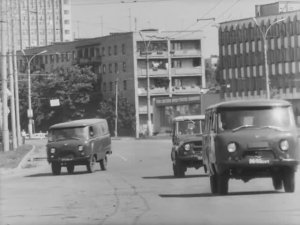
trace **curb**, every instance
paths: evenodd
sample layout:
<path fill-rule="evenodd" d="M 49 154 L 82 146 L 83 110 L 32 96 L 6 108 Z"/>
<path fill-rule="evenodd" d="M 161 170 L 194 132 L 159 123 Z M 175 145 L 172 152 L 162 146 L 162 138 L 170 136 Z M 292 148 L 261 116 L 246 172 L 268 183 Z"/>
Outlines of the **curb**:
<path fill-rule="evenodd" d="M 33 157 L 32 156 L 36 148 L 35 144 L 34 146 L 33 144 L 31 149 L 23 158 L 15 169 L 20 169 L 24 168 L 25 164 L 29 161 L 33 161 Z"/>

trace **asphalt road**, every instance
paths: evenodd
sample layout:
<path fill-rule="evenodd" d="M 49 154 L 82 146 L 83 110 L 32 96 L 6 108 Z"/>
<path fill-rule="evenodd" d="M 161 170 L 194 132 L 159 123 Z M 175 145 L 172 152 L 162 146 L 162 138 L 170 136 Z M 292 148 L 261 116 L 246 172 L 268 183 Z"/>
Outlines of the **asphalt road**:
<path fill-rule="evenodd" d="M 60 176 L 52 176 L 50 167 L 44 160 L 36 162 L 36 167 L 25 169 L 12 173 L 2 174 L 0 181 L 0 225 L 7 225 L 60 225 L 64 224 L 77 225 L 88 225 L 92 224 L 105 225 L 131 224 L 135 225 L 201 224 L 207 225 L 214 224 L 254 224 L 285 225 L 300 224 L 300 190 L 299 173 L 297 173 L 296 192 L 291 194 L 273 190 L 271 179 L 260 179 L 252 180 L 247 183 L 236 180 L 229 180 L 229 196 L 214 196 L 210 194 L 209 179 L 204 173 L 203 168 L 188 170 L 185 178 L 173 178 L 170 156 L 171 140 L 141 140 L 125 139 L 113 141 L 113 153 L 108 159 L 108 171 L 101 171 L 99 165 L 93 174 L 86 173 L 86 167 L 75 167 L 74 175 L 69 175 L 64 167 Z M 43 149 L 41 155 L 45 154 Z"/>

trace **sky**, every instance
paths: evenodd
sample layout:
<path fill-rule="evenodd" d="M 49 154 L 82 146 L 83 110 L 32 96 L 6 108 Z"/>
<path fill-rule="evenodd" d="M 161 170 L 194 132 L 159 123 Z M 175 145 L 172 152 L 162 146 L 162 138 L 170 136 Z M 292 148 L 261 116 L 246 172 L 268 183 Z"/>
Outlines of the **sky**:
<path fill-rule="evenodd" d="M 277 2 L 277 0 L 71 0 L 72 4 L 72 25 L 74 38 L 99 37 L 103 35 L 107 35 L 112 32 L 125 32 L 150 28 L 155 28 L 161 30 L 177 31 L 194 30 L 202 30 L 204 37 L 204 56 L 208 57 L 211 55 L 218 55 L 218 23 L 227 21 L 253 17 L 255 16 L 255 5 Z M 215 20 L 210 19 L 215 17 Z"/>

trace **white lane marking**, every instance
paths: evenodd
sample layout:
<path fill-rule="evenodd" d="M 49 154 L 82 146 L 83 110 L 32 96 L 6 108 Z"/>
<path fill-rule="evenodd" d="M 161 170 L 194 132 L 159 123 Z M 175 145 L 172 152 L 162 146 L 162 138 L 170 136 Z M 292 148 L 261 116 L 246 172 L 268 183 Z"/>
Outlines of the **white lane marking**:
<path fill-rule="evenodd" d="M 123 160 L 126 161 L 128 161 L 126 160 L 128 159 L 123 156 L 117 153 L 114 154 Z"/>

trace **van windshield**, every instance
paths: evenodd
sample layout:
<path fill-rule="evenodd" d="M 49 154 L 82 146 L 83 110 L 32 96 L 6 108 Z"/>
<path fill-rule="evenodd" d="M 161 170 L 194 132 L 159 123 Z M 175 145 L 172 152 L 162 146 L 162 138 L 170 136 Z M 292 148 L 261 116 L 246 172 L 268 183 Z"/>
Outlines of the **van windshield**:
<path fill-rule="evenodd" d="M 202 134 L 203 128 L 204 120 L 185 120 L 183 121 L 179 121 L 177 122 L 178 126 L 178 132 L 177 130 L 178 135 L 193 135 Z"/>
<path fill-rule="evenodd" d="M 76 128 L 71 128 L 55 129 L 51 130 L 49 134 L 49 141 L 57 141 L 69 139 L 79 139 L 77 140 L 83 139 L 87 139 L 88 137 L 85 127 L 74 127 Z"/>
<path fill-rule="evenodd" d="M 264 107 L 262 108 L 238 108 L 234 109 L 230 108 L 220 109 L 218 113 L 218 127 L 220 131 L 229 130 L 236 131 L 243 128 L 253 127 L 256 128 L 263 128 L 267 127 L 272 129 L 285 130 L 291 126 L 293 121 L 292 112 L 289 107 Z"/>

